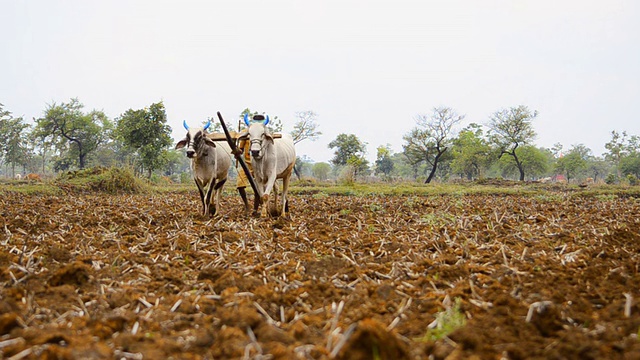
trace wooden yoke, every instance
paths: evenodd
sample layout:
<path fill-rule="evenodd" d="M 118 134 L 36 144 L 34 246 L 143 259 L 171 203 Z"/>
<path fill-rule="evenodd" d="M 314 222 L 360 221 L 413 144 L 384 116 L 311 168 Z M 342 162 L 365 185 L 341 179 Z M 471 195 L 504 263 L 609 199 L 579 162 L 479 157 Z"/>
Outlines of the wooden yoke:
<path fill-rule="evenodd" d="M 225 138 L 219 140 L 226 139 L 232 151 L 232 153 L 236 159 L 240 164 L 244 172 L 247 177 L 254 192 L 254 196 L 259 199 L 258 193 L 259 194 L 257 186 L 244 160 L 243 155 L 243 151 L 237 148 L 236 143 L 237 138 L 238 140 L 238 133 L 234 133 L 236 137 L 233 139 L 224 121 L 220 112 L 216 112 L 219 119 L 224 132 Z"/>
<path fill-rule="evenodd" d="M 234 141 L 247 139 L 248 135 L 246 131 L 237 132 L 233 131 L 229 131 L 229 137 Z M 226 138 L 226 133 L 220 133 L 217 132 L 213 133 L 208 133 L 207 136 L 210 139 L 214 141 L 228 141 L 227 136 Z M 272 133 L 273 138 L 281 138 L 283 134 L 279 133 Z"/>

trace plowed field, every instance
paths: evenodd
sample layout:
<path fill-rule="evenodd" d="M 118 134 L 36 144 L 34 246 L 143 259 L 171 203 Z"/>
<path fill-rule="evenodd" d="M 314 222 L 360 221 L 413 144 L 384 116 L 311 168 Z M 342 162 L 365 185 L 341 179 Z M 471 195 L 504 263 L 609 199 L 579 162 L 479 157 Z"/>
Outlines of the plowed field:
<path fill-rule="evenodd" d="M 238 196 L 224 195 L 221 216 L 211 219 L 199 216 L 200 204 L 195 192 L 154 195 L 75 194 L 62 196 L 22 194 L 8 191 L 0 194 L 0 358 L 12 359 L 438 359 L 640 359 L 640 311 L 637 300 L 640 293 L 640 200 L 624 196 L 582 196 L 559 191 L 529 195 L 357 196 L 291 195 L 291 218 L 244 218 Z"/>

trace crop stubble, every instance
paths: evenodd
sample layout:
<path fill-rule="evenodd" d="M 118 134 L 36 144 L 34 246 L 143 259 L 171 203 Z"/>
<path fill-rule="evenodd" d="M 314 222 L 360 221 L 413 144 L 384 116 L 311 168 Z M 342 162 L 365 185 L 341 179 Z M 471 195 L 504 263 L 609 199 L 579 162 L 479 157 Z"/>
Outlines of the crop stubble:
<path fill-rule="evenodd" d="M 200 217 L 195 194 L 131 195 L 75 194 L 71 196 L 31 195 L 7 192 L 1 194 L 0 291 L 0 353 L 4 358 L 177 359 L 233 358 L 368 359 L 457 359 L 640 358 L 640 313 L 638 308 L 640 233 L 640 205 L 636 198 L 577 196 L 560 192 L 547 196 L 489 195 L 399 196 L 350 196 L 292 195 L 290 219 L 244 218 L 239 198 L 225 195 L 222 202 L 222 216 L 212 219 Z M 467 324 L 442 339 L 431 341 L 423 337 L 437 316 L 457 299 Z"/>

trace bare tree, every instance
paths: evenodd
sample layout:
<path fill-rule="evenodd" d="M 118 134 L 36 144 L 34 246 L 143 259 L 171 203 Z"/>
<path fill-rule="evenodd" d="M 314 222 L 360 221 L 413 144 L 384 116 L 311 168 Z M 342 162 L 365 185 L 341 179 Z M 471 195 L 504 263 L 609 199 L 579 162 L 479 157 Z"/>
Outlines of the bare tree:
<path fill-rule="evenodd" d="M 317 130 L 319 126 L 316 122 L 317 114 L 310 110 L 305 111 L 299 111 L 295 113 L 295 117 L 299 120 L 295 123 L 293 131 L 290 133 L 294 141 L 294 145 L 304 140 L 309 139 L 314 142 L 323 133 Z M 301 176 L 297 166 L 298 165 L 294 166 L 294 171 L 299 181 Z"/>
<path fill-rule="evenodd" d="M 295 144 L 307 139 L 314 141 L 323 133 L 317 130 L 319 126 L 316 122 L 317 114 L 312 111 L 308 110 L 309 111 L 299 111 L 294 114 L 298 120 L 295 124 L 292 132 L 290 133 L 293 138 Z"/>
<path fill-rule="evenodd" d="M 403 147 L 407 158 L 412 159 L 422 158 L 426 162 L 431 165 L 431 169 L 425 183 L 430 183 L 435 175 L 438 165 L 452 140 L 452 132 L 454 127 L 464 119 L 465 115 L 459 115 L 449 107 L 438 107 L 433 109 L 432 115 L 418 115 L 416 119 L 417 126 L 407 134 L 402 137 L 406 143 Z"/>

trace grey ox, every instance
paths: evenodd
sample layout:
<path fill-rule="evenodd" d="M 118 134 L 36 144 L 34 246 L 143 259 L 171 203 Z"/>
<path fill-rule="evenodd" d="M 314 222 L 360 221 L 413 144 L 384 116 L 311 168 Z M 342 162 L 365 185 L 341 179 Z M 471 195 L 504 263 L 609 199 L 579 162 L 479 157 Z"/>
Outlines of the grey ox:
<path fill-rule="evenodd" d="M 191 167 L 194 180 L 198 188 L 203 207 L 203 216 L 209 214 L 212 216 L 216 215 L 219 207 L 222 189 L 227 179 L 227 176 L 231 163 L 230 155 L 231 151 L 227 142 L 216 142 L 207 137 L 207 130 L 210 125 L 210 121 L 203 127 L 193 128 L 189 128 L 185 120 L 183 125 L 187 131 L 186 137 L 177 143 L 175 149 L 186 148 L 186 156 L 191 159 Z M 215 194 L 212 200 L 212 194 L 215 190 Z"/>
<path fill-rule="evenodd" d="M 277 188 L 275 185 L 276 179 L 282 179 L 283 186 L 282 195 L 282 206 L 280 212 L 283 215 L 289 211 L 288 206 L 287 194 L 290 179 L 296 160 L 296 156 L 293 139 L 289 134 L 283 133 L 281 138 L 274 138 L 272 134 L 266 126 L 269 121 L 268 115 L 264 123 L 256 122 L 250 123 L 245 115 L 245 124 L 249 126 L 248 130 L 250 145 L 251 164 L 258 192 L 254 202 L 254 213 L 258 214 L 259 207 L 261 203 L 267 205 L 271 191 L 275 191 L 275 202 L 277 207 Z"/>

